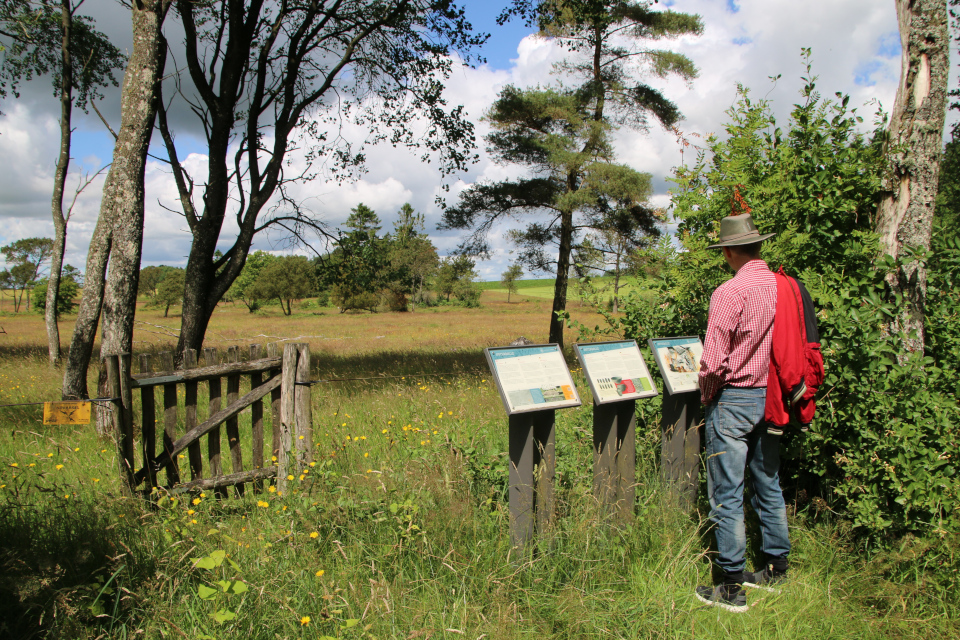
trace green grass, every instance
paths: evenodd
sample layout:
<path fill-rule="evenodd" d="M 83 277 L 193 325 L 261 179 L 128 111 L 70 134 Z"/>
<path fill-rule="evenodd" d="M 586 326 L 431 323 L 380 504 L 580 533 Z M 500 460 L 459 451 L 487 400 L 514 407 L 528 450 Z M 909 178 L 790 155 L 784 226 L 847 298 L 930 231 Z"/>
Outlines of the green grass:
<path fill-rule="evenodd" d="M 866 553 L 848 526 L 828 513 L 791 509 L 792 576 L 781 595 L 750 592 L 750 611 L 737 615 L 704 607 L 692 596 L 695 585 L 709 582 L 709 533 L 704 519 L 705 505 L 688 514 L 672 505 L 658 478 L 659 430 L 654 424 L 638 423 L 638 484 L 634 519 L 616 528 L 592 498 L 591 406 L 557 412 L 557 515 L 533 555 L 521 557 L 510 549 L 506 497 L 507 422 L 476 345 L 396 349 L 405 339 L 398 332 L 389 345 L 367 338 L 335 353 L 315 348 L 313 377 L 401 376 L 313 386 L 315 464 L 282 496 L 268 489 L 218 501 L 210 492 L 163 499 L 156 507 L 120 495 L 114 444 L 97 438 L 91 427 L 42 427 L 39 407 L 0 408 L 0 638 L 492 638 L 947 638 L 959 636 L 955 561 L 940 547 L 906 541 L 895 551 Z M 0 403 L 49 400 L 55 393 L 60 373 L 45 367 L 41 349 L 22 349 L 0 359 Z M 353 336 L 391 332 L 392 316 L 355 315 L 349 322 Z M 442 316 L 408 314 L 406 323 L 422 322 L 421 332 Z M 252 315 L 249 329 L 260 333 L 263 320 Z M 249 416 L 240 415 L 241 433 L 249 434 Z M 478 314 L 500 314 L 510 310 L 496 307 Z M 748 521 L 748 535 L 756 539 L 755 521 Z M 491 331 L 508 321 L 497 315 Z M 437 331 L 460 331 L 448 323 Z"/>
<path fill-rule="evenodd" d="M 554 295 L 554 278 L 545 279 L 516 280 L 517 292 L 512 295 L 512 299 L 536 298 L 553 299 Z M 600 292 L 601 297 L 605 300 L 613 295 L 613 288 L 614 278 L 610 276 L 591 278 L 594 287 Z M 636 278 L 630 277 L 622 277 L 620 292 L 621 296 L 634 291 L 640 292 L 644 289 L 638 284 Z M 498 281 L 480 283 L 485 291 L 497 292 L 505 296 L 508 290 Z M 577 299 L 576 284 L 572 279 L 569 284 L 568 299 L 572 301 Z"/>

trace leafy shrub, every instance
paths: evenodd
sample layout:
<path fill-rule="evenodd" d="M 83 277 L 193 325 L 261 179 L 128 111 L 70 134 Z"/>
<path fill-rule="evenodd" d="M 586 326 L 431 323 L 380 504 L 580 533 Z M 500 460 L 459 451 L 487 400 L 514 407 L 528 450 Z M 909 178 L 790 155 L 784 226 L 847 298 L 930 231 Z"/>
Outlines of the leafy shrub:
<path fill-rule="evenodd" d="M 821 100 L 808 64 L 802 103 L 795 106 L 786 131 L 779 129 L 765 101 L 753 101 L 741 86 L 736 104 L 728 112 L 727 138 L 708 137 L 692 166 L 677 168 L 673 201 L 681 249 L 663 241 L 646 249 L 640 260 L 663 265 L 653 289 L 654 301 L 634 293 L 625 296 L 621 318 L 600 307 L 608 329 L 580 327 L 581 333 L 615 332 L 645 342 L 648 337 L 668 335 L 704 335 L 711 293 L 730 275 L 720 252 L 706 249 L 718 236 L 719 220 L 730 214 L 735 189 L 746 199 L 761 233 L 774 232 L 777 237 L 764 243 L 762 256 L 774 269 L 781 265 L 804 282 L 816 303 L 827 376 L 818 398 L 818 414 L 808 434 L 791 433 L 786 439 L 783 479 L 825 497 L 831 509 L 849 518 L 857 529 L 877 540 L 910 532 L 926 534 L 956 531 L 960 524 L 956 470 L 958 410 L 956 353 L 960 352 L 959 243 L 940 243 L 930 260 L 926 353 L 907 357 L 897 336 L 885 332 L 886 321 L 896 315 L 899 303 L 889 290 L 883 276 L 898 266 L 889 259 L 878 259 L 879 246 L 871 224 L 879 195 L 882 157 L 876 135 L 872 141 L 856 131 L 861 120 L 843 95 L 835 102 Z M 878 133 L 884 119 L 877 117 Z"/>
<path fill-rule="evenodd" d="M 62 315 L 68 313 L 72 313 L 77 307 L 76 299 L 80 296 L 80 288 L 76 282 L 70 278 L 65 278 L 61 280 L 57 305 L 57 314 Z M 46 304 L 47 289 L 48 279 L 43 279 L 36 284 L 33 290 L 33 305 L 34 309 L 41 313 L 45 312 Z"/>

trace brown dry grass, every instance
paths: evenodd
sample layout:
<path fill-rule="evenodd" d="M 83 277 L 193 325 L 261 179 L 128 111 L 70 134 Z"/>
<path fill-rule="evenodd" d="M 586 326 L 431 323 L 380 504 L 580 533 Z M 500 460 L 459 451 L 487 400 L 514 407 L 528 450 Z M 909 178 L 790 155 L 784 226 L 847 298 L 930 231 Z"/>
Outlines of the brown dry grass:
<path fill-rule="evenodd" d="M 212 317 L 204 346 L 224 349 L 230 346 L 281 342 L 308 342 L 316 360 L 334 367 L 382 374 L 382 365 L 412 358 L 459 354 L 460 359 L 482 362 L 483 347 L 504 345 L 522 335 L 535 342 L 546 342 L 551 302 L 539 299 L 513 301 L 508 304 L 504 292 L 485 291 L 480 309 L 453 307 L 420 308 L 414 313 L 339 313 L 334 309 L 295 309 L 293 316 L 285 317 L 275 304 L 251 315 L 242 304 L 221 304 Z M 46 351 L 46 335 L 42 316 L 36 313 L 0 314 L 0 357 L 23 356 L 43 357 Z M 136 352 L 155 352 L 174 349 L 180 324 L 179 308 L 172 308 L 170 316 L 165 318 L 162 311 L 142 304 L 138 305 L 134 340 Z M 60 323 L 61 345 L 68 346 L 76 316 L 66 316 Z M 596 317 L 585 309 L 575 307 L 570 310 L 573 317 L 588 324 Z M 569 329 L 564 338 L 569 345 L 577 338 Z"/>

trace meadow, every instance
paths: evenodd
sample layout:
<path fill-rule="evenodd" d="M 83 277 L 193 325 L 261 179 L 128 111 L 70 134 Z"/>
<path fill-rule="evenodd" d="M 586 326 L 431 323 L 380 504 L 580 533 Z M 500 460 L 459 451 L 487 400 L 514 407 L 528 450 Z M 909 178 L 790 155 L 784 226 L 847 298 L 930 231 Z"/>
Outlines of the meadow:
<path fill-rule="evenodd" d="M 637 432 L 637 499 L 633 521 L 616 525 L 593 499 L 590 392 L 572 358 L 570 362 L 585 406 L 557 413 L 557 515 L 531 554 L 521 556 L 510 548 L 506 496 L 507 422 L 482 354 L 483 347 L 505 344 L 519 336 L 545 341 L 550 302 L 531 295 L 511 298 L 495 288 L 484 292 L 482 309 L 439 307 L 409 313 L 349 314 L 307 306 L 284 318 L 274 306 L 254 315 L 241 306 L 224 305 L 215 313 L 205 347 L 288 341 L 310 343 L 313 378 L 332 381 L 312 387 L 315 461 L 284 496 L 268 486 L 221 500 L 208 493 L 161 496 L 151 503 L 121 496 L 114 443 L 97 437 L 92 426 L 43 427 L 40 406 L 0 407 L 0 638 L 471 638 L 901 638 L 960 637 L 956 561 L 925 561 L 918 541 L 906 540 L 887 548 L 865 548 L 845 521 L 807 503 L 791 502 L 789 510 L 793 545 L 791 577 L 780 594 L 750 592 L 750 611 L 736 615 L 704 606 L 692 596 L 696 585 L 710 582 L 709 533 L 702 493 L 696 509 L 688 512 L 675 507 L 658 478 L 659 436 L 655 400 L 642 401 Z M 57 400 L 61 373 L 47 366 L 42 316 L 3 314 L 0 328 L 0 405 Z M 157 353 L 173 347 L 179 318 L 142 307 L 135 337 L 138 352 Z M 600 320 L 573 304 L 572 316 L 591 326 Z M 61 325 L 65 342 L 71 329 L 69 316 Z"/>

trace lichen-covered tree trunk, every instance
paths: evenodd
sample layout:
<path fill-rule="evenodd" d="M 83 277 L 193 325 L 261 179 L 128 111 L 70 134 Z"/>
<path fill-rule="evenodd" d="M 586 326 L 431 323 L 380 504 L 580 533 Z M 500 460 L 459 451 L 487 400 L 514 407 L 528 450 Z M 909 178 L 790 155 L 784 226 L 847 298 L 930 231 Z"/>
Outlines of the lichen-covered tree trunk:
<path fill-rule="evenodd" d="M 878 209 L 877 226 L 882 250 L 888 255 L 903 260 L 901 268 L 887 276 L 892 290 L 903 297 L 903 309 L 886 329 L 901 336 L 906 352 L 922 351 L 924 343 L 924 311 L 926 291 L 926 271 L 923 263 L 906 257 L 909 250 L 929 250 L 938 179 L 947 92 L 949 58 L 946 3 L 942 0 L 895 0 L 902 46 L 902 64 L 901 77 L 890 121 L 886 151 L 888 170 L 885 181 L 885 196 Z"/>
<path fill-rule="evenodd" d="M 60 281 L 65 247 L 67 221 L 63 211 L 63 197 L 70 159 L 73 73 L 70 47 L 72 20 L 70 0 L 62 0 L 61 13 L 63 31 L 61 49 L 62 60 L 60 98 L 61 102 L 61 140 L 60 151 L 54 177 L 54 187 L 51 206 L 55 235 L 53 244 L 45 305 L 45 322 L 48 339 L 48 357 L 51 365 L 55 366 L 60 362 L 61 354 L 58 321 L 58 305 Z"/>
<path fill-rule="evenodd" d="M 121 98 L 121 124 L 113 155 L 113 161 L 105 182 L 98 221 L 89 251 L 84 289 L 64 380 L 63 396 L 86 397 L 86 376 L 101 311 L 104 317 L 101 353 L 123 353 L 131 350 L 136 297 L 142 245 L 145 164 L 156 113 L 156 92 L 166 53 L 161 27 L 171 0 L 142 0 L 132 5 L 133 49 L 125 73 Z"/>

